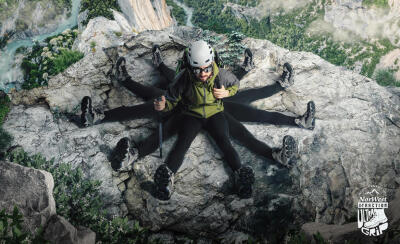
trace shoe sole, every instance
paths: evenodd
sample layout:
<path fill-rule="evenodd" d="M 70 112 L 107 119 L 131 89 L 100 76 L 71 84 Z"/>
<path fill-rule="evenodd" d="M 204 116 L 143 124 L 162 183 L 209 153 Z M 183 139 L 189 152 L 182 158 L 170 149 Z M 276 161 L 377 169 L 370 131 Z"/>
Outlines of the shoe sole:
<path fill-rule="evenodd" d="M 81 101 L 81 121 L 82 125 L 86 126 L 86 127 L 88 126 L 87 123 L 88 122 L 86 118 L 86 117 L 88 113 L 94 116 L 92 109 L 92 101 L 90 97 L 89 96 L 85 96 Z"/>
<path fill-rule="evenodd" d="M 246 199 L 251 197 L 252 195 L 252 185 L 253 185 L 255 181 L 255 177 L 254 172 L 250 167 L 245 167 L 241 169 L 239 173 L 239 182 L 240 186 L 239 190 L 239 194 L 238 194 L 241 199 Z"/>
<path fill-rule="evenodd" d="M 290 165 L 291 160 L 295 154 L 297 154 L 297 144 L 293 137 L 288 135 L 285 135 L 283 139 L 283 153 L 287 160 L 289 165 L 287 166 L 291 166 Z"/>
<path fill-rule="evenodd" d="M 311 127 L 307 129 L 313 130 L 315 127 L 315 112 L 316 114 L 315 103 L 313 101 L 309 101 L 311 102 L 308 102 L 307 107 L 307 116 L 306 121 L 308 120 L 308 116 L 311 116 L 312 118 Z"/>
<path fill-rule="evenodd" d="M 120 70 L 120 65 L 121 67 L 122 61 L 124 63 L 122 69 L 126 64 L 126 59 L 123 57 L 119 57 L 116 63 L 116 75 L 118 78 L 119 74 L 123 73 L 123 70 Z"/>
<path fill-rule="evenodd" d="M 168 169 L 165 167 L 161 167 L 157 169 L 154 177 L 154 181 L 156 184 L 157 185 L 168 185 L 170 177 L 170 175 Z"/>
<path fill-rule="evenodd" d="M 288 63 L 287 62 L 283 64 L 283 69 L 284 69 L 282 74 L 280 78 L 279 77 L 279 82 L 281 86 L 285 89 L 293 85 L 294 83 L 293 79 L 294 75 L 294 72 L 292 66 Z M 288 78 L 286 77 L 289 76 Z M 285 69 L 286 67 L 286 71 Z M 287 83 L 286 81 L 287 79 Z"/>
<path fill-rule="evenodd" d="M 171 194 L 166 188 L 166 186 L 168 186 L 170 178 L 170 174 L 168 169 L 164 166 L 162 166 L 157 169 L 155 174 L 154 177 L 154 181 L 156 188 L 156 197 L 160 200 L 169 200 L 171 195 Z"/>
<path fill-rule="evenodd" d="M 122 160 L 123 160 L 129 147 L 129 140 L 127 137 L 123 137 L 125 138 L 120 139 L 117 144 L 112 156 L 112 165 L 111 165 L 114 170 L 117 171 L 120 169 L 121 169 L 122 164 Z"/>
<path fill-rule="evenodd" d="M 243 65 L 246 69 L 248 66 L 252 66 L 253 60 L 253 55 L 250 49 L 248 48 L 246 48 L 244 53 L 245 59 L 243 63 Z"/>

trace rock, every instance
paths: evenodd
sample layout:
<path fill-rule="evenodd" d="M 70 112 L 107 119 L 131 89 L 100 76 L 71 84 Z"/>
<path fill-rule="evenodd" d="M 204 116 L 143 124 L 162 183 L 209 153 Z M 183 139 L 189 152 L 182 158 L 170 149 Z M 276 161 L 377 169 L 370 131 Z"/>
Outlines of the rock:
<path fill-rule="evenodd" d="M 152 1 L 148 0 L 118 0 L 118 3 L 130 25 L 134 28 L 136 32 L 141 32 L 145 30 L 160 30 L 167 27 L 171 26 L 173 24 L 173 20 L 171 17 L 165 1 L 166 0 L 156 0 Z"/>
<path fill-rule="evenodd" d="M 123 44 L 119 37 L 116 33 L 120 33 L 123 31 L 117 21 L 108 19 L 100 16 L 89 20 L 89 22 L 86 27 L 81 34 L 77 39 L 74 44 L 73 48 L 77 49 L 86 55 L 92 52 L 95 52 L 104 48 L 121 45 Z"/>
<path fill-rule="evenodd" d="M 133 33 L 134 29 L 133 28 L 129 23 L 127 19 L 119 12 L 114 10 L 112 10 L 115 21 L 117 22 L 120 27 L 122 31 L 122 32 L 127 33 Z"/>
<path fill-rule="evenodd" d="M 355 212 L 359 189 L 371 184 L 384 185 L 391 191 L 399 187 L 400 136 L 400 89 L 381 87 L 373 80 L 327 62 L 312 53 L 292 52 L 276 46 L 269 41 L 247 38 L 240 43 L 253 50 L 255 68 L 241 79 L 241 89 L 273 84 L 278 75 L 275 71 L 285 62 L 291 63 L 296 73 L 293 86 L 269 98 L 256 101 L 252 105 L 264 110 L 283 112 L 295 116 L 305 113 L 307 101 L 313 100 L 316 105 L 316 128 L 312 131 L 298 128 L 257 123 L 244 123 L 250 132 L 273 148 L 280 147 L 284 136 L 291 135 L 297 140 L 299 146 L 298 173 L 276 166 L 273 161 L 256 156 L 240 145 L 234 144 L 243 162 L 252 166 L 255 171 L 256 180 L 253 199 L 241 200 L 234 194 L 232 183 L 232 172 L 222 158 L 218 150 L 202 132 L 196 137 L 186 155 L 182 166 L 176 175 L 175 190 L 170 201 L 160 201 L 154 198 L 152 181 L 155 170 L 164 161 L 155 156 L 156 152 L 136 162 L 128 180 L 121 174 L 122 180 L 112 172 L 107 155 L 121 137 L 129 136 L 137 140 L 149 134 L 157 125 L 147 120 L 117 122 L 81 128 L 61 116 L 58 120 L 50 111 L 68 111 L 78 116 L 80 110 L 73 112 L 84 95 L 92 96 L 94 107 L 108 109 L 124 105 L 138 104 L 143 101 L 109 80 L 107 73 L 118 54 L 127 59 L 127 69 L 133 80 L 148 85 L 155 84 L 161 79 L 151 63 L 151 48 L 155 43 L 161 46 L 165 63 L 174 68 L 186 43 L 204 37 L 200 28 L 176 27 L 158 31 L 146 31 L 132 37 L 122 36 L 124 45 L 91 53 L 59 75 L 50 79 L 48 87 L 13 93 L 11 99 L 14 105 L 3 127 L 15 137 L 14 146 L 18 144 L 31 153 L 41 152 L 47 157 L 55 157 L 57 162 L 66 162 L 76 167 L 82 167 L 87 177 L 103 180 L 102 191 L 107 196 L 107 208 L 112 209 L 115 214 L 124 215 L 120 207 L 124 201 L 130 215 L 140 220 L 143 225 L 154 231 L 162 230 L 183 233 L 200 238 L 212 239 L 238 231 L 270 238 L 284 238 L 287 229 L 313 220 L 322 224 L 341 224 Z M 166 153 L 170 150 L 176 138 L 174 137 L 162 144 Z M 118 188 L 122 181 L 126 181 L 126 190 L 122 195 Z M 49 106 L 37 105 L 38 101 L 43 101 Z M 220 42 L 215 47 L 216 51 L 222 48 Z"/>
<path fill-rule="evenodd" d="M 79 244 L 88 244 L 95 243 L 96 237 L 95 233 L 89 229 L 84 227 L 80 227 L 76 228 L 69 223 L 66 219 L 57 215 L 53 215 L 48 222 L 46 229 L 44 233 L 44 238 L 52 243 Z"/>
<path fill-rule="evenodd" d="M 88 9 L 87 9 L 84 11 L 79 13 L 78 15 L 78 19 L 77 21 L 78 25 L 78 29 L 79 31 L 83 31 L 86 26 L 85 27 L 84 23 L 87 19 L 88 15 Z"/>
<path fill-rule="evenodd" d="M 381 57 L 380 61 L 377 65 L 375 69 L 376 70 L 382 69 L 386 69 L 397 70 L 394 74 L 396 80 L 400 81 L 400 48 L 398 48 L 393 50 L 387 54 Z"/>
<path fill-rule="evenodd" d="M 357 227 L 357 223 L 351 223 L 340 226 L 336 225 L 329 225 L 321 223 L 308 223 L 302 226 L 302 231 L 304 231 L 309 240 L 313 240 L 313 235 L 315 235 L 319 232 L 325 241 L 329 241 L 329 243 L 345 243 L 350 240 L 358 240 L 368 244 L 373 243 L 372 238 L 361 233 L 361 232 Z"/>
<path fill-rule="evenodd" d="M 157 242 L 168 244 L 172 244 L 176 243 L 175 240 L 173 233 L 155 233 L 157 234 L 153 234 L 149 237 L 149 241 L 152 242 Z"/>
<path fill-rule="evenodd" d="M 52 192 L 54 186 L 54 182 L 51 174 L 42 170 L 38 170 L 21 166 L 17 164 L 1 161 L 0 164 L 0 210 L 5 209 L 10 214 L 16 205 L 24 218 L 23 226 L 24 230 L 30 233 L 36 233 L 37 228 L 45 225 L 52 215 L 56 214 L 56 207 Z"/>

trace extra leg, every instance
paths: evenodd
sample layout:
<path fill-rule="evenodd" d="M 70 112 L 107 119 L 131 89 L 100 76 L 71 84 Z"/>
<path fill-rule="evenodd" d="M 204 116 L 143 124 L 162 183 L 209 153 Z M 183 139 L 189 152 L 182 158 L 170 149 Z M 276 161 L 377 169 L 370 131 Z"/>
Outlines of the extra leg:
<path fill-rule="evenodd" d="M 254 108 L 248 105 L 232 102 L 225 101 L 224 103 L 225 111 L 231 115 L 237 120 L 243 122 L 257 122 L 266 123 L 274 125 L 279 125 L 298 126 L 295 122 L 295 117 L 288 116 L 277 112 L 270 112 Z"/>

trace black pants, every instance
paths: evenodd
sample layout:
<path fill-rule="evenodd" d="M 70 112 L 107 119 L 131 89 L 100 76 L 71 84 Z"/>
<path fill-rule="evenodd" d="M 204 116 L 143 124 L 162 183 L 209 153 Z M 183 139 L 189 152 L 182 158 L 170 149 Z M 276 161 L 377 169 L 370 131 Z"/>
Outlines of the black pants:
<path fill-rule="evenodd" d="M 228 125 L 223 112 L 220 112 L 206 119 L 196 117 L 188 115 L 183 115 L 182 118 L 183 123 L 181 125 L 178 132 L 178 138 L 176 141 L 165 162 L 172 171 L 176 173 L 182 164 L 184 157 L 192 142 L 200 130 L 204 128 L 215 141 L 218 146 L 223 153 L 225 158 L 232 170 L 237 170 L 241 167 L 240 158 L 230 142 Z"/>
<path fill-rule="evenodd" d="M 244 122 L 258 122 L 278 125 L 297 126 L 294 122 L 295 118 L 276 112 L 270 112 L 254 108 L 244 103 L 250 103 L 256 100 L 272 96 L 283 89 L 277 82 L 276 84 L 259 88 L 253 88 L 240 91 L 234 96 L 224 99 L 225 114 L 225 118 L 229 127 L 230 134 L 233 138 L 253 152 L 259 155 L 272 159 L 272 150 L 268 145 L 254 137 L 239 121 Z M 111 121 L 115 121 L 128 120 L 140 118 L 156 118 L 159 114 L 154 109 L 153 100 L 138 105 L 127 107 L 121 107 L 106 111 L 104 122 Z M 129 78 L 121 82 L 130 91 L 146 100 L 158 97 L 164 94 L 164 90 L 156 87 L 145 86 Z M 182 116 L 172 111 L 163 119 L 163 140 L 166 140 L 177 133 L 177 129 L 182 123 Z M 158 147 L 158 132 L 156 132 L 138 143 L 139 156 L 143 157 L 155 151 Z M 167 79 L 159 85 L 162 87 L 166 87 L 168 83 L 174 78 L 175 72 L 162 63 L 158 69 Z"/>

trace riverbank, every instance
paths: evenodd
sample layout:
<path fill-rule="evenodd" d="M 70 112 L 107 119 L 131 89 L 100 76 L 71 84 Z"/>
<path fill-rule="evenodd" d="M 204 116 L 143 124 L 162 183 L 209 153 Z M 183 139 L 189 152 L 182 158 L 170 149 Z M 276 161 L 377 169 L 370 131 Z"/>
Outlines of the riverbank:
<path fill-rule="evenodd" d="M 1 50 L 0 61 L 0 90 L 4 90 L 6 92 L 13 88 L 19 89 L 24 81 L 22 72 L 19 66 L 15 62 L 15 53 L 18 48 L 23 47 L 29 48 L 33 46 L 37 42 L 41 42 L 50 36 L 54 36 L 59 34 L 66 30 L 71 28 L 77 25 L 77 17 L 79 12 L 80 4 L 81 0 L 72 0 L 71 14 L 69 18 L 65 21 L 58 25 L 58 27 L 54 31 L 47 33 L 31 37 L 31 38 L 20 40 L 15 40 L 9 43 Z"/>

